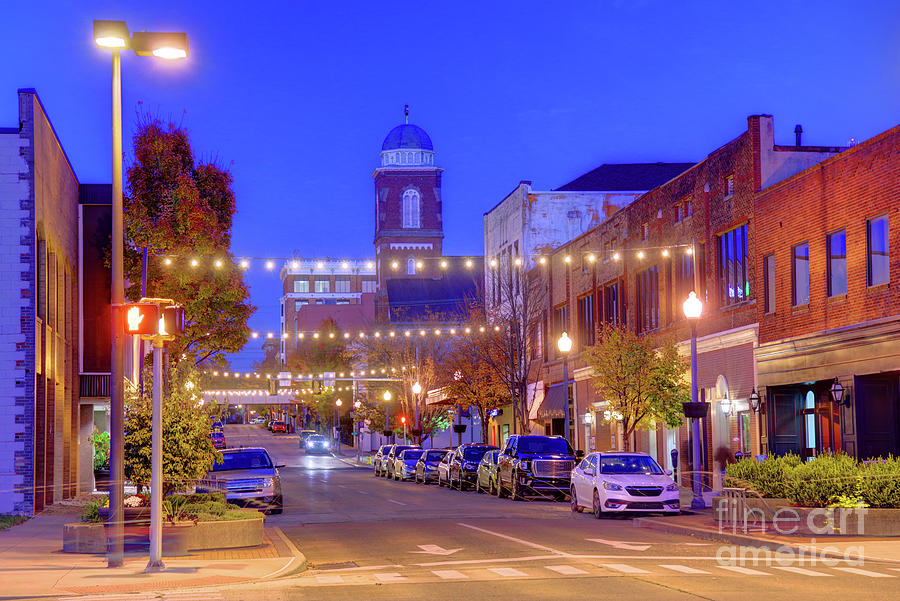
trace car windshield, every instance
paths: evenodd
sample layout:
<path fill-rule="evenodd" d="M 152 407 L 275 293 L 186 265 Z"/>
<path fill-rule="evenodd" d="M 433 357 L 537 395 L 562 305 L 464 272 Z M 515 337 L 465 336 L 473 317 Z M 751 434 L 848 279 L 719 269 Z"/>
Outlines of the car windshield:
<path fill-rule="evenodd" d="M 320 442 L 324 440 L 324 436 L 316 434 L 315 435 L 311 435 L 308 437 L 308 441 L 311 442 Z"/>
<path fill-rule="evenodd" d="M 407 449 L 409 449 L 416 448 L 408 445 L 397 445 L 394 450 L 394 455 L 397 456 L 403 451 Z"/>
<path fill-rule="evenodd" d="M 499 451 L 493 449 L 493 451 L 486 453 L 482 459 L 482 462 L 491 464 L 496 462 L 496 457 Z"/>
<path fill-rule="evenodd" d="M 384 454 L 388 453 L 391 445 L 385 445 L 381 447 L 379 451 L 380 453 Z"/>
<path fill-rule="evenodd" d="M 267 453 L 261 450 L 247 450 L 239 452 L 227 453 L 222 453 L 223 463 L 213 465 L 212 471 L 221 471 L 264 468 L 273 468 L 272 463 Z"/>
<path fill-rule="evenodd" d="M 446 455 L 447 451 L 436 451 L 432 450 L 427 453 L 426 457 L 426 461 L 439 461 Z"/>
<path fill-rule="evenodd" d="M 425 451 L 419 450 L 408 450 L 403 453 L 403 459 L 408 461 L 413 460 L 415 461 L 419 459 L 424 452 Z"/>
<path fill-rule="evenodd" d="M 489 447 L 466 447 L 463 452 L 463 457 L 465 461 L 475 462 L 480 461 L 485 454 L 492 449 Z"/>
<path fill-rule="evenodd" d="M 600 470 L 602 474 L 638 474 L 659 475 L 663 473 L 662 469 L 659 466 L 651 457 L 638 455 L 602 455 L 600 459 Z"/>
<path fill-rule="evenodd" d="M 553 437 L 523 437 L 518 440 L 517 451 L 521 453 L 537 453 L 560 454 L 569 455 L 573 454 L 571 447 L 565 439 Z"/>

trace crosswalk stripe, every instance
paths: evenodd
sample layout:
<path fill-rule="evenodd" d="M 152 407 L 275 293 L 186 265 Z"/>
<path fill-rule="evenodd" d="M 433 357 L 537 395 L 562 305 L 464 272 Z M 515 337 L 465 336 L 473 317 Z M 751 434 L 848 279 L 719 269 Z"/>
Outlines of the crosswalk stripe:
<path fill-rule="evenodd" d="M 493 572 L 501 576 L 506 577 L 522 577 L 527 575 L 523 572 L 513 568 L 489 568 L 489 571 Z"/>
<path fill-rule="evenodd" d="M 717 567 L 735 572 L 746 575 L 769 575 L 768 573 L 761 571 L 743 567 L 737 566 L 718 565 Z"/>
<path fill-rule="evenodd" d="M 548 569 L 563 575 L 579 575 L 588 574 L 588 572 L 584 570 L 568 565 L 555 565 L 553 566 L 544 566 Z"/>
<path fill-rule="evenodd" d="M 336 584 L 343 583 L 343 576 L 336 574 L 320 574 L 316 576 L 317 581 L 321 584 Z"/>
<path fill-rule="evenodd" d="M 635 574 L 640 573 L 644 574 L 649 573 L 648 571 L 625 564 L 603 564 L 605 567 L 625 573 L 631 573 Z"/>
<path fill-rule="evenodd" d="M 406 576 L 404 576 L 396 572 L 391 573 L 378 573 L 374 574 L 375 578 L 383 582 L 397 582 L 406 580 Z"/>
<path fill-rule="evenodd" d="M 849 573 L 855 574 L 868 577 L 877 578 L 890 578 L 895 577 L 894 575 L 878 573 L 858 568 L 846 567 L 835 567 L 834 569 Z"/>
<path fill-rule="evenodd" d="M 459 571 L 455 570 L 435 570 L 431 572 L 436 575 L 442 579 L 467 579 L 468 576 Z"/>
<path fill-rule="evenodd" d="M 710 574 L 707 571 L 694 568 L 687 566 L 675 564 L 661 564 L 659 567 L 665 568 L 670 570 L 687 574 Z"/>
<path fill-rule="evenodd" d="M 831 574 L 809 570 L 804 568 L 788 566 L 772 566 L 773 568 L 785 571 L 807 576 L 820 577 L 829 577 L 833 575 Z"/>

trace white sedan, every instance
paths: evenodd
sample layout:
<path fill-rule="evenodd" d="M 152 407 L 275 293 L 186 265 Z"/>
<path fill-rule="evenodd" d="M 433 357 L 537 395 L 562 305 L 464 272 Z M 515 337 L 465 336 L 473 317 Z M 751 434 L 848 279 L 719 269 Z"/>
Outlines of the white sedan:
<path fill-rule="evenodd" d="M 605 452 L 594 452 L 586 456 L 571 472 L 571 502 L 573 511 L 582 511 L 586 508 L 591 510 L 598 519 L 606 512 L 661 512 L 675 514 L 680 513 L 680 496 L 677 484 L 659 465 L 651 456 L 645 453 Z"/>

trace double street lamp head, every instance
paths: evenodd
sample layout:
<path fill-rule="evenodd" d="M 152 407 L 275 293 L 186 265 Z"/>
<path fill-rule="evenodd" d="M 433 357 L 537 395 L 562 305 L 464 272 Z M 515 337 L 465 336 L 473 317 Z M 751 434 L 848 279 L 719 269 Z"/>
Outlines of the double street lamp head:
<path fill-rule="evenodd" d="M 125 21 L 116 21 L 94 20 L 93 25 L 93 38 L 98 47 L 116 50 L 123 49 L 131 49 L 139 56 L 153 56 L 165 59 L 178 59 L 187 57 L 189 48 L 187 34 L 178 32 L 136 32 L 131 36 Z"/>

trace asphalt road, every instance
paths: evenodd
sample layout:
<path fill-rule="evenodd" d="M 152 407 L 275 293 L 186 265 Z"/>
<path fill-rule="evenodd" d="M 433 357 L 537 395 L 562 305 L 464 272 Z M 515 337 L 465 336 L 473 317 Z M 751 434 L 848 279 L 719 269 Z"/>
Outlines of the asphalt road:
<path fill-rule="evenodd" d="M 810 559 L 785 556 L 732 561 L 743 549 L 699 539 L 637 528 L 626 518 L 595 519 L 589 514 L 572 514 L 567 504 L 542 501 L 515 502 L 477 494 L 376 478 L 369 469 L 356 468 L 332 456 L 304 456 L 296 436 L 272 435 L 259 426 L 230 426 L 225 429 L 229 446 L 258 445 L 266 447 L 282 467 L 285 514 L 269 517 L 267 523 L 279 526 L 308 557 L 309 570 L 290 580 L 223 592 L 228 599 L 575 599 L 630 598 L 640 600 L 718 599 L 743 601 L 757 598 L 823 601 L 827 599 L 896 599 L 900 588 L 900 568 L 886 565 L 811 565 Z"/>

